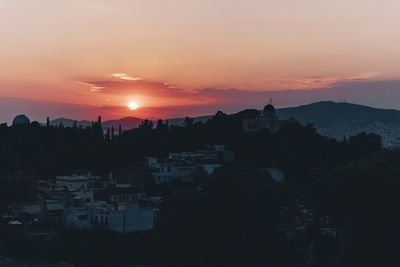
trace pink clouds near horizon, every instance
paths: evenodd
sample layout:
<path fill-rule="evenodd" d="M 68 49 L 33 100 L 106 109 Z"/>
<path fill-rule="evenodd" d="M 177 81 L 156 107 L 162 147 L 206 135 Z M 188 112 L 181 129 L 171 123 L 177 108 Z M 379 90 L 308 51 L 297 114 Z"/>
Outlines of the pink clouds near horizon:
<path fill-rule="evenodd" d="M 268 99 L 272 98 L 274 103 L 278 108 L 301 105 L 321 101 L 335 101 L 340 102 L 344 101 L 367 105 L 375 107 L 400 109 L 400 105 L 397 100 L 400 99 L 400 80 L 377 80 L 353 79 L 332 84 L 328 87 L 316 89 L 301 89 L 266 91 L 253 91 L 238 89 L 228 89 L 208 88 L 195 90 L 191 94 L 196 95 L 202 99 L 210 99 L 214 101 L 201 102 L 196 104 L 172 103 L 165 103 L 161 105 L 144 106 L 137 110 L 131 111 L 125 106 L 108 104 L 102 105 L 78 104 L 17 98 L 0 98 L 0 121 L 10 122 L 15 115 L 22 113 L 26 114 L 35 120 L 44 121 L 47 116 L 54 118 L 63 117 L 92 120 L 100 115 L 107 119 L 115 119 L 129 116 L 153 119 L 192 116 L 211 115 L 220 110 L 227 113 L 234 113 L 246 109 L 260 109 L 264 106 Z M 179 97 L 183 96 L 178 92 Z"/>

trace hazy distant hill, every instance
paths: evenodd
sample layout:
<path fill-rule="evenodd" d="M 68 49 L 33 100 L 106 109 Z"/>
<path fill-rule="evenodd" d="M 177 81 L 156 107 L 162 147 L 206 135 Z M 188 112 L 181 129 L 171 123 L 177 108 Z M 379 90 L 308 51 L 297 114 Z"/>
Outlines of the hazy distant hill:
<path fill-rule="evenodd" d="M 125 118 L 114 120 L 103 121 L 103 124 L 102 122 L 104 128 L 109 128 L 114 127 L 116 130 L 121 125 L 122 129 L 126 130 L 138 127 L 139 124 L 141 123 L 142 119 L 134 117 L 125 117 Z M 60 123 L 66 127 L 72 127 L 74 124 L 75 120 L 66 118 L 57 118 L 59 119 L 51 120 L 49 125 L 56 126 L 60 125 Z M 76 121 L 77 125 L 77 126 L 88 127 L 86 126 L 91 126 L 92 121 L 82 120 L 80 121 Z"/>
<path fill-rule="evenodd" d="M 286 118 L 293 117 L 302 122 L 310 122 L 321 127 L 344 124 L 350 124 L 359 126 L 368 124 L 374 121 L 377 121 L 387 123 L 400 123 L 400 111 L 396 110 L 379 109 L 366 106 L 348 103 L 339 103 L 328 101 L 318 102 L 312 104 L 294 107 L 278 109 L 277 114 L 282 118 Z"/>
<path fill-rule="evenodd" d="M 388 123 L 395 124 L 400 124 L 400 110 L 381 109 L 350 103 L 340 103 L 329 101 L 324 101 L 296 107 L 284 108 L 277 109 L 277 115 L 284 120 L 292 117 L 303 123 L 312 123 L 319 127 L 328 127 L 345 125 L 362 126 L 368 125 L 374 122 Z M 185 118 L 178 118 L 176 119 L 169 119 L 170 124 L 182 124 Z M 244 117 L 246 112 L 250 114 L 256 113 L 256 110 L 245 110 L 236 114 Z M 213 116 L 203 116 L 201 117 L 196 117 L 194 121 L 206 121 Z"/>
<path fill-rule="evenodd" d="M 66 127 L 72 127 L 74 124 L 75 120 L 67 118 L 56 118 L 58 119 L 51 120 L 50 123 L 51 126 L 58 126 L 61 124 Z M 78 126 L 82 126 L 83 128 L 91 125 L 91 121 L 83 120 L 79 120 L 81 121 L 76 121 L 77 125 Z"/>
<path fill-rule="evenodd" d="M 140 125 L 139 124 L 144 120 L 139 118 L 133 117 L 125 117 L 125 118 L 114 120 L 103 121 L 103 127 L 108 128 L 115 127 L 113 128 L 118 129 L 119 125 L 121 125 L 122 129 L 126 130 L 134 128 L 136 128 Z"/>
<path fill-rule="evenodd" d="M 400 146 L 400 111 L 389 109 L 379 109 L 366 106 L 348 103 L 339 103 L 325 101 L 297 107 L 277 109 L 277 115 L 284 119 L 293 117 L 303 123 L 313 123 L 321 134 L 332 137 L 337 139 L 341 139 L 345 136 L 350 136 L 355 135 L 361 132 L 373 132 L 382 136 L 384 145 L 389 147 Z"/>

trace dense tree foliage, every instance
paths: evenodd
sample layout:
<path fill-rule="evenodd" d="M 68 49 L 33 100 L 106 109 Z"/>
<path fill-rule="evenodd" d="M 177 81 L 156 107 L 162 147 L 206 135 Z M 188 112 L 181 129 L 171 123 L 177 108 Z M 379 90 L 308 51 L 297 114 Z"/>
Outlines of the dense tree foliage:
<path fill-rule="evenodd" d="M 87 169 L 100 170 L 132 164 L 145 156 L 162 155 L 175 151 L 189 151 L 201 148 L 210 144 L 224 144 L 227 148 L 235 151 L 237 159 L 247 161 L 266 166 L 277 166 L 283 168 L 288 172 L 305 179 L 318 169 L 331 168 L 363 155 L 367 155 L 379 149 L 381 145 L 380 137 L 372 134 L 361 134 L 347 141 L 341 142 L 318 135 L 311 124 L 305 127 L 295 122 L 286 125 L 276 134 L 262 132 L 256 136 L 247 136 L 242 129 L 242 118 L 249 116 L 250 110 L 229 116 L 221 112 L 205 123 L 200 122 L 194 123 L 193 119 L 187 117 L 183 127 L 173 125 L 169 126 L 168 122 L 158 121 L 155 128 L 150 120 L 144 120 L 139 128 L 124 132 L 120 136 L 116 136 L 113 129 L 102 129 L 100 117 L 92 126 L 84 129 L 76 127 L 51 126 L 42 127 L 34 123 L 30 126 L 10 127 L 0 128 L 0 168 L 1 172 L 32 171 L 40 175 L 55 175 L 77 169 Z"/>

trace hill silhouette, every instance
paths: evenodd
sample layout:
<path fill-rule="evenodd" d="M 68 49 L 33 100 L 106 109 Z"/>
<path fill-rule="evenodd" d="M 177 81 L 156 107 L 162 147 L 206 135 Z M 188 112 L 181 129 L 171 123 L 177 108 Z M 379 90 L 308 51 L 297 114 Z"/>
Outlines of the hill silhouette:
<path fill-rule="evenodd" d="M 323 102 L 318 102 L 307 105 L 297 106 L 299 107 L 282 108 L 277 110 L 277 114 L 282 118 L 288 118 L 293 117 L 304 123 L 309 122 L 321 127 L 331 126 L 339 124 L 348 124 L 361 126 L 376 121 L 387 123 L 400 123 L 400 111 L 391 109 L 380 109 L 367 106 L 343 102 L 339 103 L 330 101 L 321 101 Z"/>
<path fill-rule="evenodd" d="M 103 122 L 103 127 L 105 128 L 109 128 L 113 127 L 117 129 L 121 124 L 121 126 L 123 130 L 127 130 L 135 128 L 137 128 L 142 121 L 143 119 L 138 118 L 134 117 L 127 117 L 123 118 L 114 120 L 107 120 Z M 51 126 L 57 126 L 61 124 L 66 127 L 72 127 L 76 121 L 77 127 L 81 126 L 84 128 L 92 125 L 92 122 L 87 120 L 76 120 L 68 118 L 56 118 L 58 119 L 51 120 L 50 123 Z"/>

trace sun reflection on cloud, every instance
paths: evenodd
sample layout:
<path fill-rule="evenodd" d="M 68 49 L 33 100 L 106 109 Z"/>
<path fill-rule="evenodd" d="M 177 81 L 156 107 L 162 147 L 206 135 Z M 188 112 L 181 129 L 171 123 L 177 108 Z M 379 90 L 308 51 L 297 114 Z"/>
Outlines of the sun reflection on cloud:
<path fill-rule="evenodd" d="M 138 77 L 133 77 L 126 73 L 113 73 L 112 75 L 113 77 L 128 81 L 138 81 L 142 79 Z"/>

